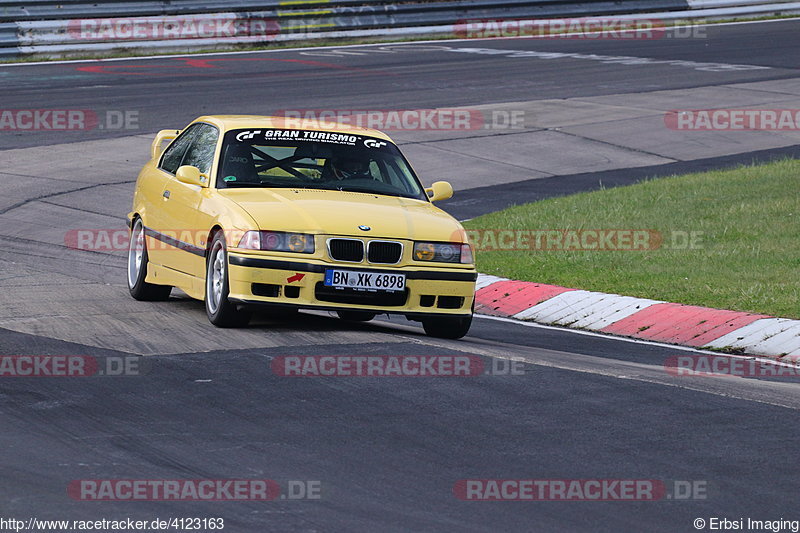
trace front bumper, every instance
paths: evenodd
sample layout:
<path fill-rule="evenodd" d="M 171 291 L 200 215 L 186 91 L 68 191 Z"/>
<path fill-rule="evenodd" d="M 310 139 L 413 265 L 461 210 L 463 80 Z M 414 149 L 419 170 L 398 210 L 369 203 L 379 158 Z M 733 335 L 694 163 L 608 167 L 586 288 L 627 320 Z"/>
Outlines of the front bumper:
<path fill-rule="evenodd" d="M 380 268 L 358 265 L 342 265 L 315 261 L 303 262 L 271 257 L 240 254 L 232 252 L 228 255 L 229 267 L 229 299 L 240 304 L 257 305 L 289 306 L 297 308 L 328 310 L 360 310 L 381 313 L 391 313 L 404 315 L 412 319 L 430 315 L 451 316 L 463 316 L 471 314 L 474 297 L 477 272 L 470 268 L 422 268 L 415 266 L 400 266 L 392 268 Z M 334 289 L 324 286 L 325 270 L 330 268 L 363 272 L 386 273 L 404 273 L 406 277 L 406 289 L 402 292 L 376 292 Z"/>

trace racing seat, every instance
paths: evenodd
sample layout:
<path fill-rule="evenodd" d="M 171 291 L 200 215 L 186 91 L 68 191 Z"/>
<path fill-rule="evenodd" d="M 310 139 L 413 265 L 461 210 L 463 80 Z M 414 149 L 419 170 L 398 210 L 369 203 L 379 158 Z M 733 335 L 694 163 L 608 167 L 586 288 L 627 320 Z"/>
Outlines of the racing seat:
<path fill-rule="evenodd" d="M 254 163 L 253 155 L 249 145 L 241 144 L 230 144 L 226 148 L 223 158 L 223 170 L 222 177 L 232 176 L 236 177 L 236 183 L 260 183 L 260 179 Z"/>

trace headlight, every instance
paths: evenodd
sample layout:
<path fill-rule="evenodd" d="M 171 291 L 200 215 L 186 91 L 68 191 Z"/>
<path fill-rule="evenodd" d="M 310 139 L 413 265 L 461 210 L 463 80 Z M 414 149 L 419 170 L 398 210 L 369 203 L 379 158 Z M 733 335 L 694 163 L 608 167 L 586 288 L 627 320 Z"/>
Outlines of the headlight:
<path fill-rule="evenodd" d="M 415 242 L 413 256 L 414 260 L 421 261 L 428 261 L 454 263 L 472 264 L 473 260 L 472 253 L 470 245 L 459 243 L 441 243 Z"/>
<path fill-rule="evenodd" d="M 244 234 L 239 243 L 239 248 L 259 250 L 304 253 L 314 253 L 315 248 L 314 243 L 314 236 L 309 234 L 266 231 L 249 231 Z"/>

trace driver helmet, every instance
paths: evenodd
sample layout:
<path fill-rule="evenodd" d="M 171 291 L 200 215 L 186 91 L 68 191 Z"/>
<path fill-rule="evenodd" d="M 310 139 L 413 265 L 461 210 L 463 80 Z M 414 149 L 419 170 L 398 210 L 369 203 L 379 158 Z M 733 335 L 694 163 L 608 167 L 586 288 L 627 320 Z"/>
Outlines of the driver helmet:
<path fill-rule="evenodd" d="M 337 179 L 349 179 L 361 177 L 369 177 L 369 165 L 368 161 L 359 159 L 339 157 L 337 158 L 331 159 L 331 168 Z"/>

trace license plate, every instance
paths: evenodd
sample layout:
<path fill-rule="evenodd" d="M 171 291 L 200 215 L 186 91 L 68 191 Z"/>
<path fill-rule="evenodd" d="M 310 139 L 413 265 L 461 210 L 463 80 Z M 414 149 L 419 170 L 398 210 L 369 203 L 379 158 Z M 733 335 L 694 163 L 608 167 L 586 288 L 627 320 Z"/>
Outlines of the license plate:
<path fill-rule="evenodd" d="M 380 291 L 389 291 L 391 292 L 404 290 L 405 286 L 405 274 L 382 273 L 351 271 L 328 269 L 325 273 L 324 285 L 336 288 L 346 288 L 359 290 Z"/>

